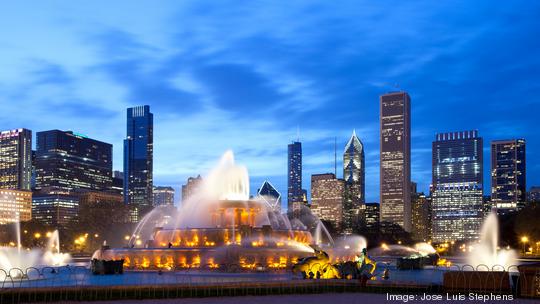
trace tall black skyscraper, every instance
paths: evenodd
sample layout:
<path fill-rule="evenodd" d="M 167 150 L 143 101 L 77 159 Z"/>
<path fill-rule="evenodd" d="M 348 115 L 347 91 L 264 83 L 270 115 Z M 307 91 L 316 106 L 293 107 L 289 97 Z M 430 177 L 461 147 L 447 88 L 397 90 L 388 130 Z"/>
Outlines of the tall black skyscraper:
<path fill-rule="evenodd" d="M 301 142 L 296 141 L 288 145 L 288 201 L 287 199 L 288 212 L 292 212 L 298 208 L 303 204 L 302 176 L 302 149 Z"/>
<path fill-rule="evenodd" d="M 107 143 L 91 139 L 83 135 L 74 133 L 70 131 L 51 130 L 37 133 L 37 146 L 35 163 L 36 171 L 36 190 L 45 193 L 65 194 L 72 193 L 79 190 L 106 190 L 110 189 L 112 182 L 112 145 Z"/>
<path fill-rule="evenodd" d="M 526 157 L 525 153 L 526 143 L 524 139 L 513 139 L 511 140 L 497 140 L 491 142 L 491 197 L 493 206 L 497 207 L 497 212 L 502 214 L 518 210 L 524 206 L 526 201 Z"/>
<path fill-rule="evenodd" d="M 26 190 L 30 190 L 31 183 L 32 163 L 32 152 L 31 148 L 32 144 L 32 131 L 25 129 L 16 129 L 0 132 L 0 189 Z"/>
<path fill-rule="evenodd" d="M 127 108 L 127 137 L 124 141 L 124 202 L 138 208 L 144 209 L 153 205 L 153 116 L 148 105 Z M 137 220 L 138 215 L 135 215 L 132 220 Z"/>
<path fill-rule="evenodd" d="M 345 148 L 343 156 L 343 178 L 345 182 L 345 190 L 343 212 L 343 231 L 345 234 L 349 234 L 353 232 L 353 228 L 359 223 L 360 210 L 364 210 L 365 196 L 365 160 L 363 144 L 357 136 L 354 130 Z"/>
<path fill-rule="evenodd" d="M 466 131 L 437 134 L 432 149 L 432 185 L 433 189 L 432 198 L 432 208 L 433 242 L 441 242 L 461 240 L 470 241 L 478 238 L 480 226 L 483 218 L 483 199 L 482 195 L 483 177 L 483 140 L 478 135 L 478 131 Z"/>
<path fill-rule="evenodd" d="M 401 225 L 407 231 L 411 231 L 411 226 L 412 216 L 410 188 L 411 180 L 411 163 L 410 159 L 411 141 L 411 100 L 409 94 L 405 92 L 395 92 L 386 94 L 380 96 L 380 212 L 381 222 L 385 221 Z"/>

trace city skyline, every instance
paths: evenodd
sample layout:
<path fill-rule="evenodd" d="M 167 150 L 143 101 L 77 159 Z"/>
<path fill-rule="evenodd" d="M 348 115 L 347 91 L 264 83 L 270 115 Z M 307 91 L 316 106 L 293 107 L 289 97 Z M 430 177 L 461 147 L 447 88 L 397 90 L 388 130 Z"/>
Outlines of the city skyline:
<path fill-rule="evenodd" d="M 197 14 L 198 4 L 162 9 L 132 8 L 149 14 L 140 27 L 120 16 L 112 20 L 101 3 L 84 10 L 100 12 L 86 21 L 78 21 L 60 12 L 63 7 L 37 8 L 45 11 L 39 18 L 14 6 L 6 6 L 2 23 L 0 88 L 2 130 L 26 128 L 34 133 L 55 129 L 74 131 L 113 145 L 113 170 L 121 170 L 126 108 L 148 103 L 156 117 L 154 185 L 173 185 L 177 191 L 189 176 L 204 175 L 226 149 L 233 148 L 239 163 L 247 165 L 251 176 L 251 195 L 266 178 L 281 192 L 286 194 L 286 145 L 295 138 L 298 126 L 303 149 L 303 181 L 309 181 L 312 174 L 334 172 L 334 137 L 341 152 L 353 128 L 366 147 L 366 202 L 379 201 L 378 96 L 395 89 L 394 82 L 411 95 L 411 179 L 426 193 L 431 179 L 431 140 L 436 133 L 472 129 L 479 130 L 484 138 L 484 154 L 489 156 L 490 141 L 517 138 L 527 139 L 527 187 L 540 184 L 540 146 L 534 132 L 534 113 L 540 110 L 536 85 L 540 63 L 535 58 L 540 45 L 531 39 L 539 32 L 538 21 L 530 16 L 539 9 L 532 2 L 519 9 L 501 4 L 496 8 L 484 3 L 463 11 L 464 3 L 428 3 L 419 8 L 400 3 L 400 17 L 383 5 L 379 9 L 364 5 L 359 11 L 336 7 L 293 6 L 288 13 L 272 8 L 247 6 L 242 18 L 233 21 L 241 12 L 234 9 L 226 13 L 210 10 L 208 16 Z M 490 194 L 489 158 L 484 157 L 484 194 Z M 318 30 L 338 15 L 342 25 Z M 376 19 L 383 23 L 394 19 L 394 26 L 369 27 Z M 14 15 L 35 19 L 33 24 L 22 24 Z M 396 47 L 387 43 L 401 39 L 407 46 Z M 495 54 L 484 55 L 486 48 L 500 50 Z M 270 17 L 256 22 L 263 12 Z M 66 29 L 63 22 L 71 22 L 74 26 Z M 260 45 L 271 44 L 274 48 L 256 47 Z M 316 39 L 304 35 L 307 29 Z M 247 131 L 243 121 L 250 119 Z M 34 37 L 48 37 L 41 42 Z M 424 33 L 416 37 L 408 33 Z M 59 50 L 71 49 L 68 54 Z M 306 18 L 295 18 L 302 13 Z"/>

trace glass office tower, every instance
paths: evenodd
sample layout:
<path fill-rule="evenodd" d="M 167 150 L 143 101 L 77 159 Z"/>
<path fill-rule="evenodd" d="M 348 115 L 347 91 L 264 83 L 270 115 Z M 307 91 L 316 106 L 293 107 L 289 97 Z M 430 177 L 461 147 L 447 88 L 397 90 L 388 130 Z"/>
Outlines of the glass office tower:
<path fill-rule="evenodd" d="M 112 185 L 112 145 L 108 143 L 98 141 L 70 131 L 51 130 L 37 133 L 37 146 L 35 162 L 36 176 L 36 190 L 43 193 L 69 194 L 81 190 L 98 190 L 102 191 L 109 190 Z"/>
<path fill-rule="evenodd" d="M 9 130 L 0 132 L 0 189 L 27 190 L 31 190 L 32 162 L 32 152 L 31 148 L 32 144 L 32 132 L 29 130 L 20 128 L 22 129 Z"/>
<path fill-rule="evenodd" d="M 483 178 L 483 152 L 482 148 L 483 142 L 482 138 L 478 136 L 478 131 L 465 131 L 437 134 L 432 146 L 432 185 L 433 189 L 432 198 L 432 210 L 433 214 L 432 223 L 433 241 L 437 243 L 462 240 L 469 241 L 477 239 L 483 218 L 483 198 L 482 194 Z"/>
<path fill-rule="evenodd" d="M 127 108 L 127 137 L 124 141 L 124 203 L 134 206 L 132 220 L 137 222 L 142 212 L 152 206 L 153 202 L 153 116 L 148 105 Z"/>
<path fill-rule="evenodd" d="M 360 225 L 360 216 L 363 216 L 363 212 L 365 200 L 365 165 L 364 146 L 354 131 L 346 145 L 343 156 L 343 176 L 345 183 L 345 190 L 343 212 L 343 233 L 348 234 L 354 233 L 353 232 L 354 227 Z"/>
<path fill-rule="evenodd" d="M 496 208 L 498 213 L 503 214 L 510 212 L 516 211 L 524 207 L 526 200 L 526 160 L 525 153 L 526 143 L 524 139 L 513 139 L 509 140 L 497 140 L 491 142 L 491 198 L 493 206 Z"/>
<path fill-rule="evenodd" d="M 303 202 L 302 177 L 302 149 L 301 142 L 296 141 L 288 145 L 288 198 L 287 202 L 288 212 L 293 212 L 298 209 Z"/>

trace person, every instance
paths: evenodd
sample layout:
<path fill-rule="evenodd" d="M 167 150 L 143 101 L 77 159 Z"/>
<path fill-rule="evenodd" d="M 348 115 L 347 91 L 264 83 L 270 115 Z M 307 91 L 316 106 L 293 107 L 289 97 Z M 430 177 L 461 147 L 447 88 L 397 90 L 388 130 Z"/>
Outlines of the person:
<path fill-rule="evenodd" d="M 173 245 L 170 241 L 168 244 L 168 248 L 170 249 Z"/>

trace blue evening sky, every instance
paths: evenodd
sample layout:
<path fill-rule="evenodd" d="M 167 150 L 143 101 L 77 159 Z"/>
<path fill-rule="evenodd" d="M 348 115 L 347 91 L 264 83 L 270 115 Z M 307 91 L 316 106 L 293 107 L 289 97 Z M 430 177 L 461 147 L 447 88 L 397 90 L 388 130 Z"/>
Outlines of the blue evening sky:
<path fill-rule="evenodd" d="M 188 176 L 205 173 L 227 148 L 234 149 L 237 161 L 249 167 L 252 194 L 266 177 L 286 196 L 287 144 L 295 138 L 299 127 L 304 150 L 304 188 L 310 188 L 310 174 L 333 171 L 334 139 L 336 135 L 339 155 L 354 128 L 366 148 L 366 192 L 368 201 L 378 201 L 379 167 L 378 111 L 379 95 L 394 90 L 396 85 L 410 93 L 412 100 L 412 178 L 426 192 L 431 179 L 431 144 L 437 132 L 478 129 L 484 140 L 485 193 L 489 188 L 489 141 L 523 136 L 527 141 L 527 187 L 540 184 L 540 143 L 537 135 L 540 104 L 540 2 L 534 1 L 159 1 L 17 1 L 1 3 L 0 11 L 0 129 L 29 128 L 34 132 L 51 129 L 71 130 L 114 144 L 114 169 L 122 170 L 122 141 L 125 136 L 125 108 L 149 103 L 155 118 L 154 184 L 179 187 Z"/>

